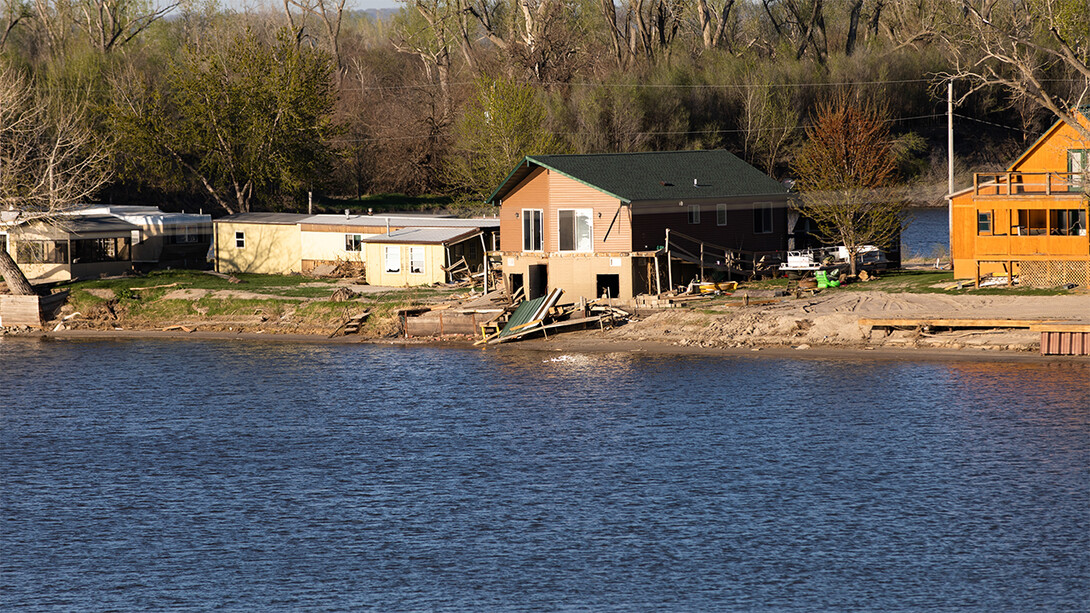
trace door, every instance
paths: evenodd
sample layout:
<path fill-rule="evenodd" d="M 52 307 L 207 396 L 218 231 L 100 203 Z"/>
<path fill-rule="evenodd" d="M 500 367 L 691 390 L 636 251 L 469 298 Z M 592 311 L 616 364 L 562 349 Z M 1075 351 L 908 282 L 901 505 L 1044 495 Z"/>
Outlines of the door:
<path fill-rule="evenodd" d="M 542 264 L 540 265 L 530 265 L 528 273 L 527 299 L 534 299 L 546 295 L 548 291 L 547 269 L 547 265 Z"/>

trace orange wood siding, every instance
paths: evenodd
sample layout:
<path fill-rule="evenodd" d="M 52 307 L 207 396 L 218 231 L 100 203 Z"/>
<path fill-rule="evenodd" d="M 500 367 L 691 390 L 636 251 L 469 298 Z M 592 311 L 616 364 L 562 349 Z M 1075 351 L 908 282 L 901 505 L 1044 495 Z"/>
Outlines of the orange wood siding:
<path fill-rule="evenodd" d="M 619 200 L 607 195 L 600 191 L 555 172 L 550 172 L 548 176 L 549 180 L 549 204 L 545 213 L 545 251 L 555 252 L 559 250 L 559 211 L 563 209 L 592 209 L 593 245 L 593 252 L 619 252 L 631 250 L 631 225 L 627 206 L 621 207 Z M 609 229 L 615 214 L 618 220 Z"/>
<path fill-rule="evenodd" d="M 521 209 L 546 209 L 548 202 L 548 180 L 545 169 L 537 168 L 507 195 L 509 196 L 503 199 L 500 212 L 500 244 L 501 250 L 510 252 L 522 251 L 522 228 Z M 547 224 L 544 232 L 548 232 Z"/>
<path fill-rule="evenodd" d="M 1026 154 L 1012 165 L 1010 170 L 1025 172 L 1068 172 L 1068 149 L 1090 149 L 1090 144 L 1080 138 L 1077 132 L 1073 127 L 1061 122 L 1044 135 Z M 1090 120 L 1080 115 L 1081 123 L 1090 128 Z"/>
<path fill-rule="evenodd" d="M 951 253 L 956 278 L 972 278 L 978 273 L 978 262 L 1051 260 L 1058 261 L 1090 261 L 1090 237 L 1083 235 L 1055 235 L 1051 211 L 1076 209 L 1090 212 L 1086 195 L 1077 191 L 1069 191 L 1067 178 L 1061 175 L 1023 174 L 1019 173 L 1068 173 L 1068 151 L 1072 149 L 1090 149 L 1090 144 L 1080 138 L 1075 129 L 1061 122 L 1055 125 L 1010 166 L 1009 172 L 990 175 L 978 174 L 973 189 L 952 198 Z M 1025 229 L 1019 227 L 1019 211 L 1042 211 L 1037 220 L 1044 220 L 1039 234 L 1025 234 Z M 978 213 L 989 212 L 992 218 L 992 233 L 978 233 Z M 1080 116 L 1080 121 L 1090 126 L 1085 116 Z"/>
<path fill-rule="evenodd" d="M 523 209 L 539 209 L 543 211 L 543 251 L 556 253 L 559 249 L 559 211 L 563 209 L 592 209 L 593 245 L 594 252 L 631 252 L 631 223 L 627 206 L 621 208 L 619 200 L 583 184 L 557 173 L 538 167 L 503 200 L 500 212 L 500 239 L 502 252 L 522 252 L 522 222 L 521 213 Z M 619 207 L 620 212 L 611 230 L 610 225 Z"/>

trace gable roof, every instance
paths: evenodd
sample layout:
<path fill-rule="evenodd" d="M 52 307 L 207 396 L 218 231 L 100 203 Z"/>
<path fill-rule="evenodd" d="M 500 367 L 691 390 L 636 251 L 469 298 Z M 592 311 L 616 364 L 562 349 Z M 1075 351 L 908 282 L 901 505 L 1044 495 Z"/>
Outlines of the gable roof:
<path fill-rule="evenodd" d="M 486 201 L 492 203 L 503 199 L 535 169 L 541 167 L 560 174 L 626 202 L 656 200 L 719 198 L 746 196 L 787 195 L 788 188 L 726 150 L 697 150 L 692 151 L 526 156 Z"/>
<path fill-rule="evenodd" d="M 1055 133 L 1066 124 L 1062 119 L 1059 119 L 1048 129 L 1013 162 L 1009 165 L 1007 170 L 1013 171 Z M 1076 121 L 1080 119 L 1080 115 L 1084 118 L 1088 117 L 1087 112 L 1090 111 L 1090 106 L 1083 106 L 1076 109 L 1075 116 Z"/>

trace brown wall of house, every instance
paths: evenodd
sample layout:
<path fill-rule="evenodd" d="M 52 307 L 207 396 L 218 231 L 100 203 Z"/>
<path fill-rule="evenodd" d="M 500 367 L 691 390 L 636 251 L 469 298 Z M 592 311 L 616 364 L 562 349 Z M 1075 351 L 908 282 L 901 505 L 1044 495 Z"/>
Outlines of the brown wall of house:
<path fill-rule="evenodd" d="M 722 226 L 718 225 L 717 202 L 701 203 L 700 224 L 689 224 L 689 202 L 682 206 L 671 207 L 670 212 L 641 213 L 638 204 L 633 217 L 633 251 L 652 251 L 664 245 L 666 228 L 706 242 L 728 248 L 749 251 L 778 251 L 787 249 L 787 212 L 785 204 L 779 202 L 773 209 L 772 232 L 759 234 L 754 232 L 754 202 L 729 203 L 727 207 L 727 224 Z M 656 212 L 664 207 L 655 207 Z"/>

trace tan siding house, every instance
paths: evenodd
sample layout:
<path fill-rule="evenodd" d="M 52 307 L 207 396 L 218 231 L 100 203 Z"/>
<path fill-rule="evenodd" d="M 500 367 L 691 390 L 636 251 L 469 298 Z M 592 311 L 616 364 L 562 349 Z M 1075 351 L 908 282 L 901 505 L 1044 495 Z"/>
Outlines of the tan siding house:
<path fill-rule="evenodd" d="M 302 272 L 301 243 L 299 224 L 309 215 L 273 213 L 242 213 L 218 219 L 214 222 L 215 230 L 214 243 L 216 254 L 216 269 L 221 272 L 236 272 L 266 274 L 288 274 Z"/>
<path fill-rule="evenodd" d="M 289 274 L 306 272 L 324 264 L 355 263 L 366 270 L 369 284 L 399 286 L 428 284 L 447 281 L 444 267 L 464 257 L 469 268 L 475 271 L 482 269 L 486 249 L 492 249 L 500 222 L 494 219 L 473 219 L 420 215 L 382 216 L 354 215 L 312 215 L 265 213 L 248 213 L 225 217 L 215 221 L 215 241 L 217 270 L 224 272 L 247 272 L 265 274 Z M 396 271 L 386 272 L 384 244 L 404 245 L 404 266 L 390 267 Z M 415 261 L 408 258 L 422 254 L 421 248 L 427 251 L 425 273 L 408 273 Z M 411 249 L 407 246 L 418 238 L 421 249 Z M 476 237 L 472 242 L 465 237 Z"/>
<path fill-rule="evenodd" d="M 668 285 L 666 279 L 674 272 L 686 280 L 702 269 L 711 277 L 717 264 L 710 257 L 706 267 L 691 266 L 665 252 L 667 229 L 712 244 L 748 251 L 781 251 L 787 249 L 787 189 L 725 150 L 622 154 L 537 156 L 524 158 L 488 201 L 500 204 L 501 244 L 498 252 L 509 291 L 525 287 L 530 298 L 542 295 L 550 288 L 562 288 L 569 298 L 609 295 L 626 301 Z"/>
<path fill-rule="evenodd" d="M 30 221 L 8 225 L 0 244 L 5 247 L 30 281 L 52 282 L 119 274 L 132 271 L 132 237 L 140 231 L 139 227 L 108 215 L 86 215 L 82 216 L 64 216 L 45 221 Z"/>

